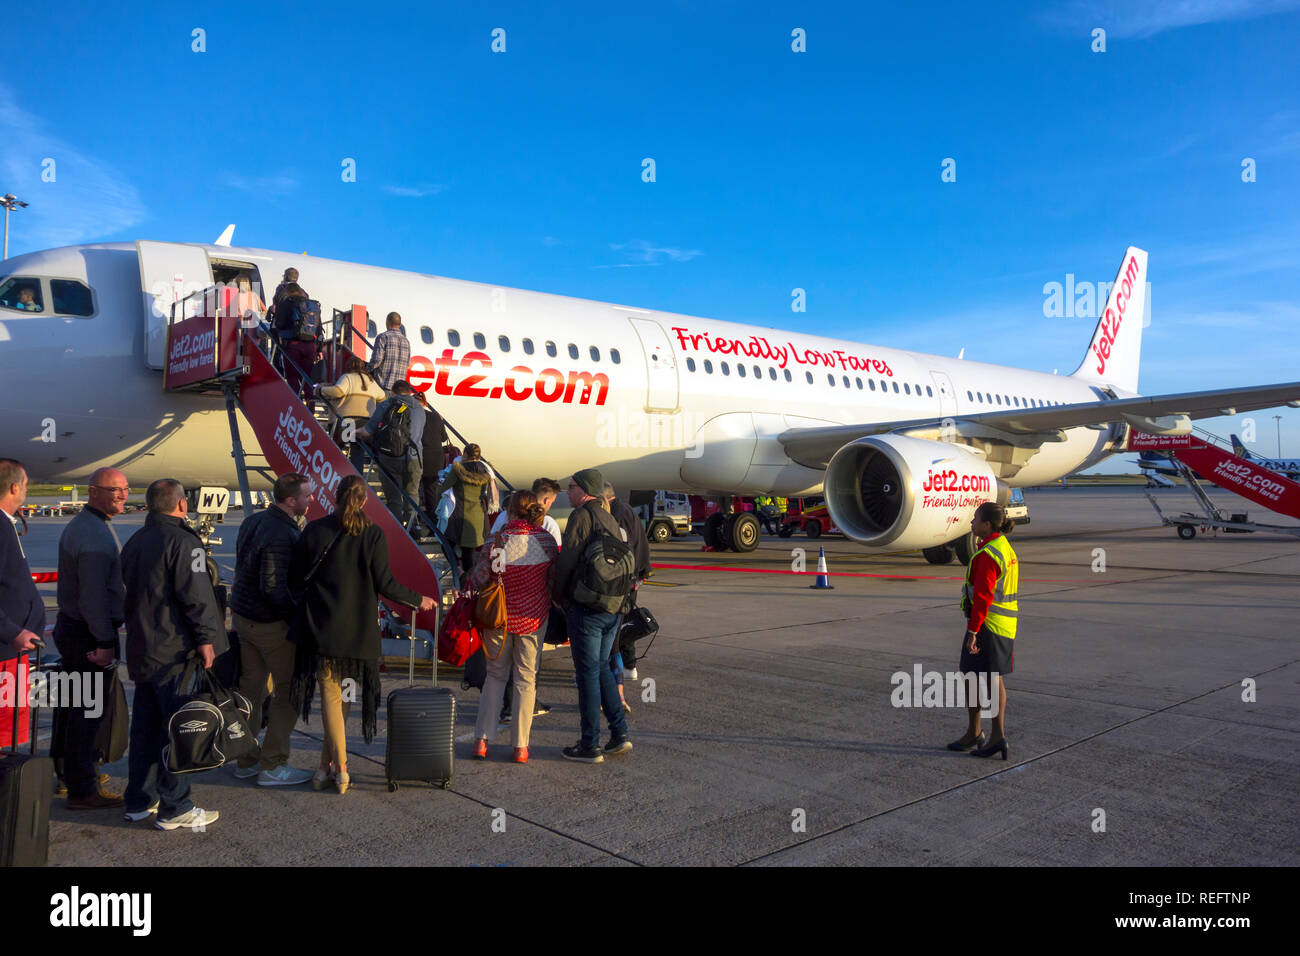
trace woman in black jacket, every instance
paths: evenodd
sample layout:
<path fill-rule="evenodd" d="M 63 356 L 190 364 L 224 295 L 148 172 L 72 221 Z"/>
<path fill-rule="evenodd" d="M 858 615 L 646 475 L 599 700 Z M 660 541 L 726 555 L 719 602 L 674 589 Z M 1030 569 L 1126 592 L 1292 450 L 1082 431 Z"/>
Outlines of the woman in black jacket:
<path fill-rule="evenodd" d="M 368 744 L 376 732 L 380 687 L 378 664 L 381 653 L 377 606 L 379 595 L 410 607 L 431 611 L 435 602 L 398 583 L 391 573 L 385 534 L 363 513 L 368 489 L 361 476 L 349 475 L 340 482 L 335 513 L 309 523 L 294 548 L 289 572 L 291 590 L 303 595 L 290 637 L 299 645 L 296 657 L 293 701 L 305 721 L 309 716 L 316 683 L 321 684 L 324 737 L 320 767 L 313 779 L 314 789 L 321 790 L 333 779 L 341 795 L 348 787 L 345 723 L 350 705 L 343 700 L 343 682 L 351 679 L 363 705 L 362 731 Z"/>

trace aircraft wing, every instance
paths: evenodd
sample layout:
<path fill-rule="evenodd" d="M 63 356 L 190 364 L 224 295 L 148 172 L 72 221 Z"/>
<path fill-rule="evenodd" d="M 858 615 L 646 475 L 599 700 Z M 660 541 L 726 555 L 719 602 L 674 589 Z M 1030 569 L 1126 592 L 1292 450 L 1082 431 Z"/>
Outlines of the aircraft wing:
<path fill-rule="evenodd" d="M 1213 390 L 1030 408 L 1008 408 L 952 417 L 959 430 L 963 424 L 986 426 L 1016 436 L 1049 435 L 1067 428 L 1125 422 L 1148 431 L 1181 434 L 1189 430 L 1178 426 L 1177 415 L 1192 419 L 1209 418 L 1289 404 L 1300 408 L 1300 382 Z M 777 437 L 792 460 L 811 468 L 825 468 L 836 451 L 851 441 L 872 435 L 941 427 L 947 420 L 928 418 L 786 430 Z"/>

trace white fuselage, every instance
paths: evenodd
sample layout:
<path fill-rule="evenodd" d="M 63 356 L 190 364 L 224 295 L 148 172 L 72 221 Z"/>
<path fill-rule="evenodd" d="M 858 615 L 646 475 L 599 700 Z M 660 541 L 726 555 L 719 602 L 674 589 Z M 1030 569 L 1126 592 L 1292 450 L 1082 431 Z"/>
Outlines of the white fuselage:
<path fill-rule="evenodd" d="M 793 427 L 952 417 L 1018 406 L 1096 401 L 1097 388 L 1072 378 L 784 331 L 258 249 L 198 246 L 214 259 L 257 266 L 267 299 L 285 267 L 297 267 L 308 294 L 321 302 L 324 315 L 362 303 L 381 331 L 388 311 L 400 312 L 412 347 L 411 381 L 468 441 L 477 442 L 500 473 L 515 485 L 597 466 L 619 488 L 796 495 L 820 491 L 821 473 L 786 460 L 774 435 Z M 109 464 L 124 471 L 133 485 L 170 475 L 190 484 L 235 484 L 227 411 L 219 399 L 163 392 L 161 371 L 147 367 L 140 270 L 133 243 L 67 247 L 6 260 L 2 274 L 80 278 L 94 290 L 95 315 L 81 319 L 0 310 L 0 454 L 22 459 L 35 481 L 84 481 L 94 468 Z M 1048 443 L 1008 483 L 1021 487 L 1050 481 L 1089 466 L 1110 453 L 1106 431 L 1074 427 L 1063 442 Z M 239 415 L 242 438 L 252 465 L 264 463 L 247 422 Z M 730 458 L 714 469 L 713 457 L 730 442 Z"/>

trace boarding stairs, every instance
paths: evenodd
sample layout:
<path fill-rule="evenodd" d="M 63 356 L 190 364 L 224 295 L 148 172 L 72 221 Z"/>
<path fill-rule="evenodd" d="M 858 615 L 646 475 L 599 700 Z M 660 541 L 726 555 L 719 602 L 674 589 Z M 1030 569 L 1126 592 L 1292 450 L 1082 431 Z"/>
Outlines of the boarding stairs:
<path fill-rule="evenodd" d="M 1226 513 L 1210 499 L 1202 484 L 1202 480 L 1212 481 L 1222 488 L 1277 513 L 1300 519 L 1300 484 L 1233 453 L 1230 444 L 1212 433 L 1196 428 L 1193 434 L 1177 436 L 1158 436 L 1130 430 L 1127 450 L 1139 452 L 1154 451 L 1165 453 L 1202 510 L 1201 514 L 1189 512 L 1174 516 L 1166 516 L 1152 495 L 1147 496 L 1164 525 L 1177 527 L 1181 537 L 1189 539 L 1195 536 L 1197 526 L 1203 532 L 1216 531 L 1241 532 L 1264 531 L 1300 535 L 1300 527 L 1263 524 L 1248 521 L 1246 513 Z"/>
<path fill-rule="evenodd" d="M 293 470 L 309 477 L 313 496 L 306 518 L 312 520 L 333 512 L 338 484 L 348 475 L 357 474 L 345 452 L 330 438 L 319 405 L 325 400 L 306 404 L 291 388 L 281 370 L 292 366 L 305 381 L 313 381 L 309 370 L 298 369 L 276 343 L 262 316 L 239 311 L 232 290 L 219 285 L 176 302 L 168 322 L 164 390 L 223 396 L 225 401 L 242 501 L 250 501 L 249 468 L 240 437 L 236 408 L 243 412 L 265 456 L 267 478 Z M 409 655 L 433 658 L 440 613 L 461 586 L 459 567 L 452 545 L 418 503 L 401 491 L 409 518 L 401 524 L 377 494 L 368 495 L 365 513 L 385 533 L 393 577 L 417 593 L 436 597 L 435 609 L 419 613 L 384 599 L 385 654 L 402 652 L 390 644 L 394 639 L 409 643 Z M 337 326 L 326 345 L 325 374 L 334 380 L 358 342 L 342 340 L 343 331 L 353 329 L 351 318 L 360 307 L 355 307 L 346 324 Z M 364 443 L 358 443 L 365 458 L 365 479 L 374 487 L 381 467 Z"/>
<path fill-rule="evenodd" d="M 332 319 L 326 326 L 326 333 L 323 348 L 323 375 L 326 381 L 335 382 L 345 371 L 349 359 L 356 356 L 364 361 L 373 351 L 373 343 L 367 336 L 367 311 L 364 306 L 354 304 L 350 310 L 335 310 Z M 490 467 L 495 478 L 498 493 L 508 494 L 516 490 L 485 456 L 483 461 Z M 444 417 L 443 422 L 450 435 L 454 437 L 462 449 L 470 443 L 463 434 L 449 421 Z M 332 409 L 321 407 L 317 420 L 331 421 L 333 417 Z M 371 486 L 378 488 L 377 478 Z M 428 473 L 426 462 L 426 478 Z"/>

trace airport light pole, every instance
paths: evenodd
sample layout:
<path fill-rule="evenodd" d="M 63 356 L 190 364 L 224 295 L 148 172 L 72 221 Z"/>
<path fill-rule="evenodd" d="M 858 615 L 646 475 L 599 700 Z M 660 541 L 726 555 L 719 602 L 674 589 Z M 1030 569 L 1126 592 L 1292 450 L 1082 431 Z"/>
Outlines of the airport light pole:
<path fill-rule="evenodd" d="M 1277 438 L 1278 448 L 1277 457 L 1281 459 L 1280 429 L 1281 414 L 1273 416 L 1277 423 Z"/>
<path fill-rule="evenodd" d="M 0 205 L 4 205 L 5 217 L 3 247 L 3 254 L 0 258 L 7 259 L 8 255 L 9 223 L 10 213 L 11 209 L 28 207 L 28 203 L 18 200 L 14 194 L 6 194 L 0 200 Z"/>

